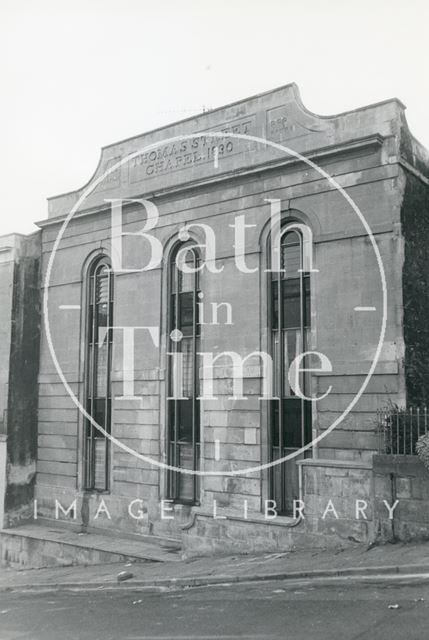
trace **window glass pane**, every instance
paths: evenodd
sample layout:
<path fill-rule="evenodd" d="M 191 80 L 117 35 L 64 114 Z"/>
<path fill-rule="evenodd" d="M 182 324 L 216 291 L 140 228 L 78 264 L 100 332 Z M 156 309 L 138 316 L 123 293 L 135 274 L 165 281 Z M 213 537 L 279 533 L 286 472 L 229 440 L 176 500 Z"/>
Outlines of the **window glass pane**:
<path fill-rule="evenodd" d="M 192 429 L 193 407 L 193 399 L 188 399 L 186 400 L 181 400 L 177 401 L 178 409 L 178 440 L 192 443 Z"/>
<path fill-rule="evenodd" d="M 191 247 L 183 248 L 178 251 L 176 259 L 176 263 L 178 272 L 179 284 L 179 292 L 190 292 L 194 291 L 196 275 L 195 271 L 197 270 L 198 265 L 194 251 Z M 190 274 L 184 270 L 184 265 L 186 270 L 191 270 Z"/>
<path fill-rule="evenodd" d="M 86 422 L 86 436 L 89 437 L 91 433 L 94 428 L 90 421 L 88 419 Z M 87 399 L 86 409 L 89 415 L 93 415 L 92 406 L 92 401 L 89 397 L 89 399 Z"/>
<path fill-rule="evenodd" d="M 109 309 L 109 280 L 110 280 L 108 267 L 104 266 L 98 273 L 96 280 L 96 321 L 99 327 L 108 325 Z"/>
<path fill-rule="evenodd" d="M 100 490 L 104 490 L 106 487 L 106 463 L 107 445 L 108 441 L 105 439 L 96 437 L 94 440 L 94 488 Z"/>
<path fill-rule="evenodd" d="M 173 294 L 170 297 L 170 331 L 176 329 L 180 328 L 176 326 L 176 296 L 177 295 Z"/>
<path fill-rule="evenodd" d="M 304 440 L 303 445 L 308 444 L 313 439 L 312 436 L 312 403 L 309 401 L 303 401 L 303 407 L 305 416 L 304 423 Z"/>
<path fill-rule="evenodd" d="M 278 286 L 277 281 L 273 281 L 271 289 L 272 293 L 272 303 L 271 301 L 272 306 L 271 311 L 272 317 L 272 321 L 271 323 L 272 329 L 277 329 L 278 325 L 278 311 L 279 313 L 278 304 Z"/>
<path fill-rule="evenodd" d="M 200 443 L 200 401 L 196 400 L 198 401 L 194 401 L 195 423 L 195 440 L 197 444 Z"/>
<path fill-rule="evenodd" d="M 96 347 L 97 359 L 96 386 L 96 397 L 105 397 L 109 394 L 107 393 L 108 377 L 108 356 L 109 346 L 106 340 L 104 343 Z"/>
<path fill-rule="evenodd" d="M 301 249 L 300 244 L 286 245 L 282 241 L 282 267 L 285 271 L 284 278 L 296 278 L 298 274 L 301 267 Z"/>
<path fill-rule="evenodd" d="M 106 427 L 107 417 L 108 412 L 107 409 L 107 402 L 105 398 L 94 400 L 93 405 L 93 412 L 92 416 L 95 421 L 99 426 L 108 431 Z M 93 430 L 95 436 L 98 437 L 105 437 L 95 426 Z"/>
<path fill-rule="evenodd" d="M 302 435 L 302 401 L 298 398 L 289 398 L 283 400 L 283 423 L 282 427 L 283 435 L 283 443 L 284 447 L 299 448 L 303 446 Z"/>
<path fill-rule="evenodd" d="M 180 344 L 181 346 L 183 370 L 182 372 L 183 378 L 183 396 L 191 398 L 194 396 L 194 373 L 193 350 L 193 341 L 189 338 L 183 338 Z"/>
<path fill-rule="evenodd" d="M 272 333 L 272 349 L 273 371 L 273 395 L 278 398 L 280 394 L 280 369 L 279 371 L 280 364 L 278 360 L 279 352 L 279 334 L 277 330 Z"/>
<path fill-rule="evenodd" d="M 96 305 L 96 322 L 98 327 L 108 327 L 109 306 L 108 301 L 104 303 Z"/>
<path fill-rule="evenodd" d="M 103 266 L 97 274 L 97 279 L 96 304 L 108 302 L 109 298 L 109 270 L 107 266 Z"/>
<path fill-rule="evenodd" d="M 89 304 L 93 304 L 94 300 L 94 293 L 95 279 L 95 275 L 91 275 L 89 280 L 89 284 L 88 299 Z"/>
<path fill-rule="evenodd" d="M 193 292 L 194 288 L 194 274 L 190 273 L 184 273 L 182 272 L 180 276 L 180 281 L 181 283 L 180 290 L 182 293 L 187 292 Z"/>
<path fill-rule="evenodd" d="M 313 363 L 311 360 L 311 356 L 305 356 L 302 361 L 301 368 L 308 370 L 303 373 L 301 374 L 302 378 L 301 383 L 301 387 L 304 391 L 304 395 L 310 395 L 311 383 L 311 374 L 309 369 L 314 368 L 319 366 L 319 362 Z M 302 348 L 302 352 L 309 351 L 309 329 L 304 329 L 304 343 Z"/>
<path fill-rule="evenodd" d="M 300 285 L 300 279 L 295 279 L 283 280 L 282 284 L 283 302 L 283 328 L 299 328 L 301 324 Z"/>
<path fill-rule="evenodd" d="M 310 279 L 307 275 L 303 280 L 305 301 L 304 302 L 304 326 L 310 327 L 311 323 L 311 310 L 310 287 Z"/>
<path fill-rule="evenodd" d="M 197 482 L 194 475 L 179 473 L 177 479 L 179 486 L 179 494 L 182 500 L 191 502 L 195 500 L 194 491 L 194 486 Z M 194 468 L 194 454 L 192 445 L 182 444 L 179 447 L 179 454 L 180 466 L 181 468 L 192 469 Z M 197 447 L 196 451 L 197 457 L 196 466 L 198 466 L 199 451 Z"/>
<path fill-rule="evenodd" d="M 89 343 L 92 343 L 94 339 L 94 332 L 93 319 L 94 321 L 93 312 L 93 305 L 90 305 L 88 309 L 88 339 Z"/>
<path fill-rule="evenodd" d="M 289 330 L 283 332 L 283 368 L 284 366 L 283 379 L 284 387 L 283 392 L 283 396 L 293 396 L 296 394 L 290 386 L 288 378 L 291 365 L 297 356 L 308 350 L 308 337 L 309 329 L 304 330 L 304 344 L 301 343 L 301 332 L 298 330 Z M 300 369 L 308 369 L 305 372 L 301 371 L 299 375 L 299 384 L 301 392 L 305 395 L 310 395 L 309 393 L 311 378 L 311 374 L 309 370 L 314 366 L 309 356 L 305 356 L 300 363 Z"/>
<path fill-rule="evenodd" d="M 182 332 L 186 335 L 192 335 L 193 331 L 194 319 L 194 297 L 193 291 L 188 293 L 180 293 L 180 310 L 179 327 Z"/>
<path fill-rule="evenodd" d="M 175 413 L 176 401 L 172 400 L 168 400 L 168 420 L 169 424 L 168 429 L 169 440 L 174 442 L 175 438 Z M 173 463 L 174 465 L 174 460 Z"/>
<path fill-rule="evenodd" d="M 283 233 L 281 240 L 281 244 L 286 246 L 293 245 L 299 245 L 301 236 L 297 229 L 293 229 L 295 230 L 290 230 Z"/>
<path fill-rule="evenodd" d="M 270 409 L 271 413 L 271 446 L 275 447 L 279 447 L 279 400 L 275 399 L 271 401 L 271 405 Z"/>
<path fill-rule="evenodd" d="M 290 368 L 294 360 L 299 353 L 302 353 L 301 342 L 301 334 L 299 330 L 289 330 L 287 331 L 283 331 L 283 369 L 284 367 L 283 376 L 283 396 L 293 396 L 295 393 L 290 386 L 288 377 Z M 302 385 L 302 374 L 300 374 L 300 385 Z"/>
<path fill-rule="evenodd" d="M 97 347 L 97 344 L 100 349 L 102 345 L 106 345 L 109 341 L 109 326 L 99 325 L 96 337 L 96 345 Z"/>

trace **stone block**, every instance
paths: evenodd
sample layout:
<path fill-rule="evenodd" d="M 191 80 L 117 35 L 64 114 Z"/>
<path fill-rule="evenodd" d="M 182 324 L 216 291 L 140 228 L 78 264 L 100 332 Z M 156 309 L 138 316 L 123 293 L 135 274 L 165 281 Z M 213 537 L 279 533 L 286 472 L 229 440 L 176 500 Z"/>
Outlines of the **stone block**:
<path fill-rule="evenodd" d="M 347 519 L 335 520 L 326 520 L 318 520 L 318 534 L 324 536 L 334 536 L 344 541 L 351 541 L 365 543 L 369 541 L 370 527 L 369 522 L 362 520 Z"/>
<path fill-rule="evenodd" d="M 57 461 L 45 461 L 39 459 L 36 464 L 36 469 L 38 473 L 47 474 L 68 476 L 72 477 L 76 477 L 77 473 L 77 466 L 75 462 Z"/>
<path fill-rule="evenodd" d="M 230 506 L 234 509 L 236 513 L 240 515 L 244 513 L 245 501 L 247 502 L 247 508 L 249 513 L 252 512 L 260 513 L 261 503 L 259 495 L 251 495 L 247 493 L 239 494 L 241 493 L 233 493 L 235 494 L 230 494 L 230 498 L 229 502 Z M 247 487 L 243 487 L 244 491 Z"/>
<path fill-rule="evenodd" d="M 417 478 L 410 478 L 411 486 L 411 490 L 412 498 L 424 501 L 424 502 L 429 504 L 429 483 L 427 479 L 423 477 L 419 477 Z"/>
<path fill-rule="evenodd" d="M 150 439 L 159 441 L 159 426 L 155 425 L 125 424 L 112 424 L 112 434 L 120 440 L 124 440 L 129 439 L 133 440 Z"/>
<path fill-rule="evenodd" d="M 255 479 L 248 477 L 242 477 L 234 476 L 225 478 L 226 480 L 226 489 L 229 493 L 233 494 L 237 494 L 247 496 L 255 496 L 259 497 L 261 494 L 261 483 L 259 479 Z"/>
<path fill-rule="evenodd" d="M 424 523 L 429 526 L 429 509 L 427 504 L 425 505 L 421 501 L 417 501 L 409 499 L 400 499 L 398 506 L 394 513 L 395 524 L 399 521 L 410 525 L 413 523 Z"/>
<path fill-rule="evenodd" d="M 349 469 L 340 467 L 332 466 L 333 467 L 326 468 L 325 472 L 328 477 L 347 477 L 350 473 Z"/>
<path fill-rule="evenodd" d="M 337 496 L 342 496 L 343 492 L 344 478 L 335 476 L 324 475 L 319 477 L 318 492 L 320 496 L 325 496 L 329 498 L 333 498 Z"/>
<path fill-rule="evenodd" d="M 396 494 L 398 499 L 407 499 L 411 498 L 411 482 L 410 478 L 398 477 L 396 480 Z"/>
<path fill-rule="evenodd" d="M 77 460 L 77 451 L 68 449 L 60 449 L 46 448 L 40 447 L 38 450 L 38 460 L 41 461 L 71 462 L 76 464 Z"/>
<path fill-rule="evenodd" d="M 121 467 L 112 469 L 114 483 L 124 481 L 131 483 L 134 482 L 140 485 L 158 485 L 159 479 L 159 473 L 158 469 L 154 469 L 128 468 Z"/>
<path fill-rule="evenodd" d="M 231 497 L 229 494 L 217 491 L 210 491 L 208 490 L 204 492 L 205 494 L 205 504 L 208 500 L 209 507 L 212 512 L 213 508 L 213 501 L 216 501 L 216 506 L 218 509 L 221 508 L 229 507 L 231 503 Z"/>
<path fill-rule="evenodd" d="M 316 468 L 312 467 L 304 467 L 304 477 L 303 481 L 304 491 L 305 495 L 314 494 L 319 494 L 319 477 L 317 473 Z"/>
<path fill-rule="evenodd" d="M 148 395 L 153 396 L 157 396 L 159 393 L 159 380 L 136 380 L 134 383 L 134 392 L 136 396 Z"/>
<path fill-rule="evenodd" d="M 232 411 L 227 414 L 228 416 L 228 425 L 232 427 L 259 428 L 260 426 L 260 416 L 259 412 L 251 411 Z"/>
<path fill-rule="evenodd" d="M 349 498 L 354 500 L 361 499 L 371 500 L 372 493 L 371 480 L 371 476 L 367 477 L 363 477 L 358 479 L 352 478 L 346 478 L 343 483 L 342 490 L 342 495 Z"/>
<path fill-rule="evenodd" d="M 68 423 L 69 422 L 62 422 L 58 423 L 52 422 L 44 422 L 40 421 L 38 424 L 38 434 L 46 436 L 49 435 L 56 435 L 77 436 L 78 426 L 77 421 Z"/>
<path fill-rule="evenodd" d="M 148 425 L 155 425 L 159 424 L 159 410 L 143 410 L 139 409 L 135 410 L 125 409 L 117 407 L 113 414 L 113 420 L 116 425 L 124 424 L 131 425 L 139 425 L 143 426 Z"/>
<path fill-rule="evenodd" d="M 259 430 L 255 428 L 251 428 L 247 427 L 244 430 L 244 443 L 247 444 L 258 444 L 259 442 Z"/>
<path fill-rule="evenodd" d="M 220 476 L 208 476 L 203 478 L 203 490 L 213 492 L 223 492 L 221 493 L 227 492 L 227 478 Z"/>
<path fill-rule="evenodd" d="M 260 462 L 260 447 L 255 445 L 223 444 L 221 457 L 223 461 L 237 462 L 242 461 L 258 463 Z M 215 449 L 214 444 L 206 443 L 204 451 L 206 459 L 215 459 Z"/>
<path fill-rule="evenodd" d="M 374 474 L 374 487 L 375 495 L 383 499 L 389 499 L 391 495 L 391 482 L 390 477 L 386 475 Z"/>
<path fill-rule="evenodd" d="M 128 398 L 121 399 L 122 390 L 119 390 L 117 397 L 114 397 L 113 404 L 113 410 L 116 411 L 126 410 L 131 411 L 140 410 L 144 411 L 153 410 L 159 410 L 160 404 L 160 397 L 157 395 L 152 395 L 146 394 L 137 396 L 137 399 L 126 399 Z"/>
<path fill-rule="evenodd" d="M 73 450 L 76 450 L 77 446 L 77 436 L 59 435 L 54 435 L 51 434 L 47 435 L 39 435 L 38 440 L 38 447 L 57 448 L 65 448 Z"/>
<path fill-rule="evenodd" d="M 54 475 L 56 474 L 48 473 L 38 472 L 37 477 L 37 484 L 41 486 L 42 485 L 46 485 L 60 489 L 65 488 L 70 488 L 77 489 L 77 481 L 76 476 Z"/>
<path fill-rule="evenodd" d="M 217 440 L 221 443 L 227 442 L 228 431 L 227 427 L 216 427 L 204 425 L 204 441 L 206 444 L 213 443 Z"/>
<path fill-rule="evenodd" d="M 224 411 L 204 411 L 203 418 L 205 426 L 216 427 L 227 427 L 229 423 L 229 416 L 228 412 Z"/>
<path fill-rule="evenodd" d="M 227 434 L 226 438 L 226 442 L 230 444 L 247 444 L 245 441 L 245 429 L 241 428 L 233 427 L 226 427 Z"/>

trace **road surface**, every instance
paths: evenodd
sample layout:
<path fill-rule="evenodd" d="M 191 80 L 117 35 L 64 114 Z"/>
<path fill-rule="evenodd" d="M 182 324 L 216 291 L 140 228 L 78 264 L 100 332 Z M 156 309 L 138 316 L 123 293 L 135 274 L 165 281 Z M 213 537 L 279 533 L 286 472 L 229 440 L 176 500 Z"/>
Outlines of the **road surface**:
<path fill-rule="evenodd" d="M 116 592 L 0 593 L 0 640 L 232 640 L 245 637 L 250 640 L 272 640 L 280 638 L 290 640 L 427 640 L 429 636 L 429 584 L 408 585 L 396 583 L 376 587 L 370 584 L 343 584 L 339 586 L 319 586 L 307 581 L 291 585 L 280 581 L 272 582 L 228 585 L 159 593 L 124 591 Z"/>

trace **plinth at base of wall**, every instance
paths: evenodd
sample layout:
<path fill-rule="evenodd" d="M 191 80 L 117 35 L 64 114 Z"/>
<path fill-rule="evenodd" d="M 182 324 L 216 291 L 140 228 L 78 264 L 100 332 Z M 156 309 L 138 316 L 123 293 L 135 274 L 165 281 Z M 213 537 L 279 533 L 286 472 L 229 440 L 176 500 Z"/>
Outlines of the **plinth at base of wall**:
<path fill-rule="evenodd" d="M 75 528 L 56 527 L 54 523 L 48 526 L 41 524 L 30 524 L 0 531 L 0 543 L 2 563 L 21 568 L 39 568 L 56 566 L 91 565 L 120 562 L 163 562 L 180 560 L 180 542 L 171 540 L 147 536 L 140 538 L 136 536 L 122 536 L 116 532 L 106 533 L 97 530 L 82 534 Z"/>

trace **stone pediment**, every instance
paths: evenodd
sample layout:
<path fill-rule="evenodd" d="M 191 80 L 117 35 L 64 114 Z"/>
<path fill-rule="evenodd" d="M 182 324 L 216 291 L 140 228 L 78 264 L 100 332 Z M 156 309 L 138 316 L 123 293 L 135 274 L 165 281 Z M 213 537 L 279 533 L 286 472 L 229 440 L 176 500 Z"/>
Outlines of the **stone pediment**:
<path fill-rule="evenodd" d="M 151 196 L 161 193 L 222 179 L 245 172 L 286 162 L 297 162 L 294 156 L 258 140 L 271 141 L 306 156 L 315 157 L 322 151 L 335 153 L 335 149 L 344 149 L 360 140 L 375 138 L 380 142 L 383 138 L 398 134 L 403 105 L 395 99 L 334 116 L 320 116 L 310 112 L 303 105 L 296 84 L 291 84 L 187 119 L 104 147 L 96 171 L 87 184 L 78 190 L 49 199 L 49 219 L 60 218 L 67 214 L 90 185 L 99 182 L 78 210 L 98 209 L 105 205 L 105 198 Z M 110 168 L 110 173 L 100 180 Z M 122 164 L 113 168 L 126 158 Z"/>

